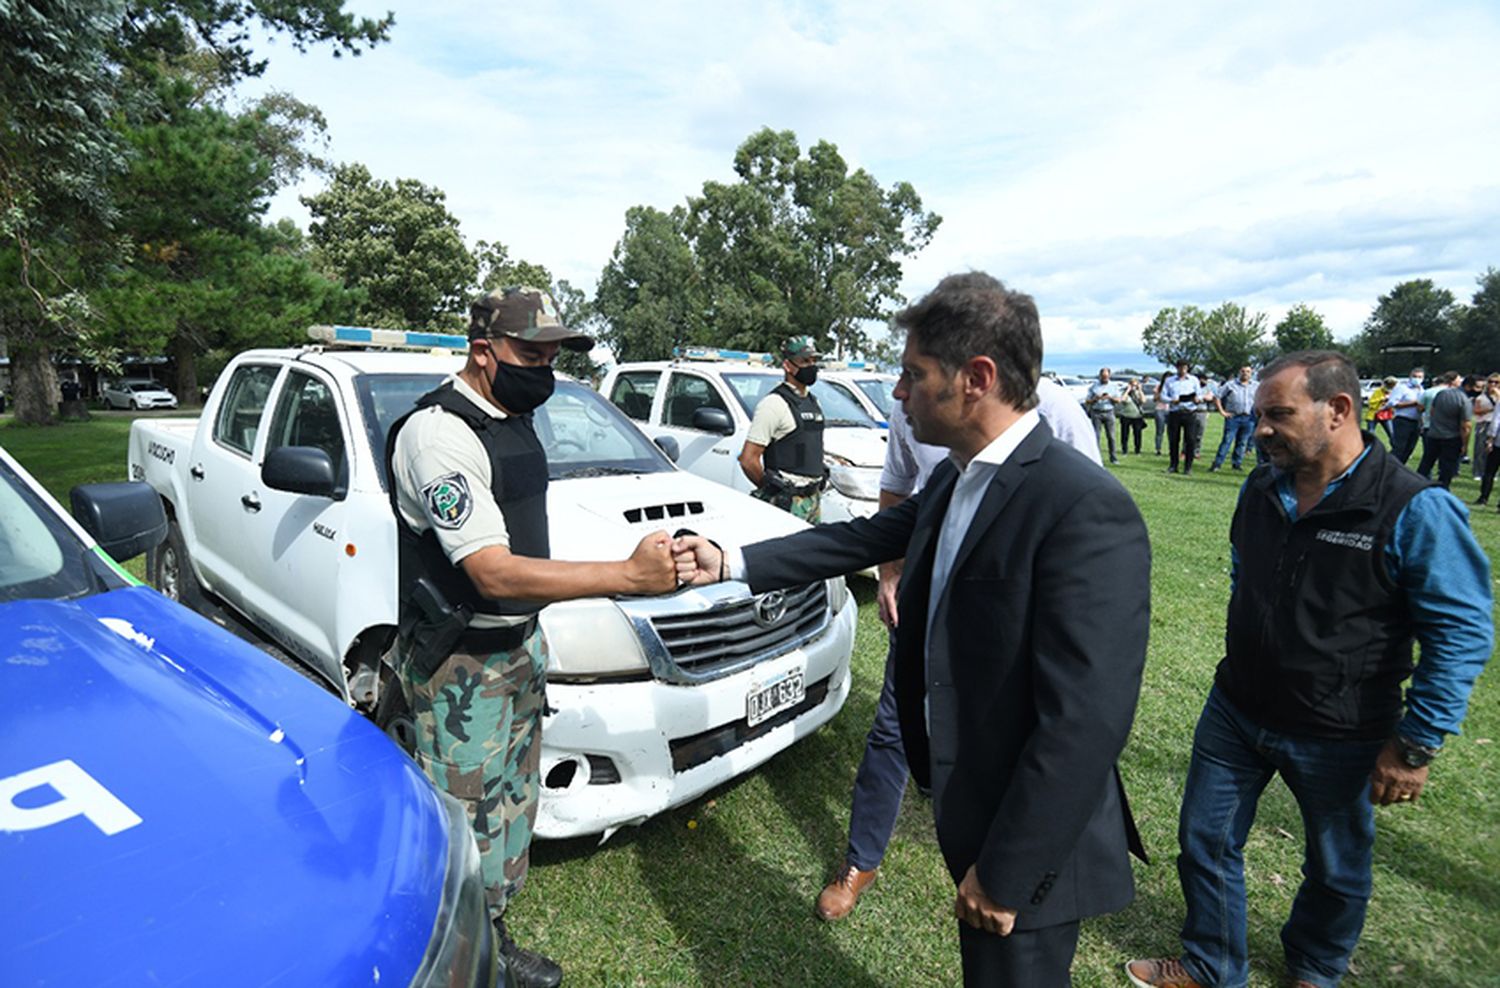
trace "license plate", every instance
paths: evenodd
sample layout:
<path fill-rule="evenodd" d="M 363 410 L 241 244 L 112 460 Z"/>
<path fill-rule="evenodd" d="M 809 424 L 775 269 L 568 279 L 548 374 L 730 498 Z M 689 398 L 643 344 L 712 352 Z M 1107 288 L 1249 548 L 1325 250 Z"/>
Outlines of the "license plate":
<path fill-rule="evenodd" d="M 798 669 L 786 672 L 767 682 L 752 686 L 746 697 L 747 724 L 752 727 L 801 702 L 805 697 L 804 671 Z"/>

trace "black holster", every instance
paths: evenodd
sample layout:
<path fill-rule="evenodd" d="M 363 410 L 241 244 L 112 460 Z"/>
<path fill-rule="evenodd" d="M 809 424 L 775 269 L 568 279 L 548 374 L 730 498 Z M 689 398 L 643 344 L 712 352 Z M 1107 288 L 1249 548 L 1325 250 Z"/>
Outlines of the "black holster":
<path fill-rule="evenodd" d="M 412 581 L 402 588 L 399 601 L 398 638 L 400 651 L 418 678 L 429 679 L 444 660 L 453 652 L 468 628 L 472 613 L 465 605 L 454 606 L 446 599 L 431 580 L 424 576 Z"/>

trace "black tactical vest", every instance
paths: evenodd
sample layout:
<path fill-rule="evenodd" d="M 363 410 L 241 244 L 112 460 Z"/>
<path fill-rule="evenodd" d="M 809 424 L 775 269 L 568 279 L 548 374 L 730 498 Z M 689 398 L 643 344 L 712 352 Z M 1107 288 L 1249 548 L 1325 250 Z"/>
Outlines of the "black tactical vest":
<path fill-rule="evenodd" d="M 790 407 L 795 429 L 782 438 L 774 440 L 766 447 L 763 458 L 763 467 L 781 472 L 819 478 L 824 474 L 823 444 L 824 417 L 816 398 L 809 392 L 802 397 L 784 381 L 770 393 L 780 395 Z"/>
<path fill-rule="evenodd" d="M 509 536 L 509 549 L 512 554 L 540 558 L 550 558 L 546 496 L 549 476 L 545 452 L 533 429 L 531 415 L 500 418 L 488 415 L 446 384 L 419 398 L 413 410 L 394 424 L 388 433 L 386 453 L 387 473 L 393 510 L 396 506 L 395 475 L 392 465 L 396 437 L 409 416 L 434 405 L 462 419 L 476 433 L 490 458 L 492 469 L 491 494 L 501 511 Z M 395 512 L 398 529 L 400 587 L 409 586 L 419 575 L 429 577 L 451 605 L 466 605 L 476 614 L 524 616 L 538 612 L 540 602 L 490 598 L 480 595 L 465 572 L 450 562 L 432 528 L 418 534 Z"/>
<path fill-rule="evenodd" d="M 1270 466 L 1258 467 L 1249 477 L 1232 521 L 1231 540 L 1238 555 L 1238 574 L 1228 610 L 1225 657 L 1218 666 L 1215 683 L 1241 712 L 1263 727 L 1289 734 L 1322 738 L 1375 740 L 1389 736 L 1402 715 L 1401 684 L 1412 671 L 1413 627 L 1405 593 L 1390 580 L 1385 554 L 1397 518 L 1413 496 L 1430 485 L 1387 454 L 1367 433 L 1365 458 L 1337 490 L 1292 523 L 1281 506 Z"/>

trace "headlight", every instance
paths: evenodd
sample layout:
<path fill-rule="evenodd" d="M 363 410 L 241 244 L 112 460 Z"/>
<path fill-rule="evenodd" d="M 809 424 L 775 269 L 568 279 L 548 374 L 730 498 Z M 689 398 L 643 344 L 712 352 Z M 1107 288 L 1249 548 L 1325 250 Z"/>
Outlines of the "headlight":
<path fill-rule="evenodd" d="M 836 615 L 841 612 L 847 600 L 847 586 L 845 578 L 841 576 L 828 579 L 825 584 L 831 614 Z"/>
<path fill-rule="evenodd" d="M 649 671 L 643 650 L 628 620 L 611 601 L 595 598 L 554 604 L 544 609 L 541 618 L 549 652 L 548 679 L 559 681 L 645 674 Z"/>
<path fill-rule="evenodd" d="M 442 897 L 432 935 L 421 965 L 412 982 L 412 988 L 494 988 L 497 975 L 497 949 L 486 900 L 478 853 L 466 810 L 456 799 L 439 792 L 448 820 L 448 859 Z"/>
<path fill-rule="evenodd" d="M 847 466 L 834 463 L 829 463 L 830 479 L 834 487 L 847 497 L 869 500 L 878 500 L 881 469 L 872 467 Z"/>

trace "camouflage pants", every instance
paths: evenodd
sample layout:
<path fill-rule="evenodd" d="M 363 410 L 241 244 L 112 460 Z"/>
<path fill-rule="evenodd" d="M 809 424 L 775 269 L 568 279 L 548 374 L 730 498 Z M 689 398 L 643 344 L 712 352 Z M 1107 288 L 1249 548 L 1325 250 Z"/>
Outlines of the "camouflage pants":
<path fill-rule="evenodd" d="M 546 644 L 539 626 L 519 648 L 487 655 L 453 652 L 426 681 L 417 679 L 407 663 L 402 663 L 402 679 L 416 727 L 416 759 L 427 775 L 440 787 L 467 806 L 480 853 L 488 905 L 496 917 L 524 884 L 540 789 L 541 724 L 545 698 Z"/>
<path fill-rule="evenodd" d="M 820 520 L 820 503 L 821 491 L 805 495 L 792 494 L 784 489 L 773 490 L 762 487 L 751 492 L 753 497 L 767 502 L 811 524 L 818 524 Z"/>

